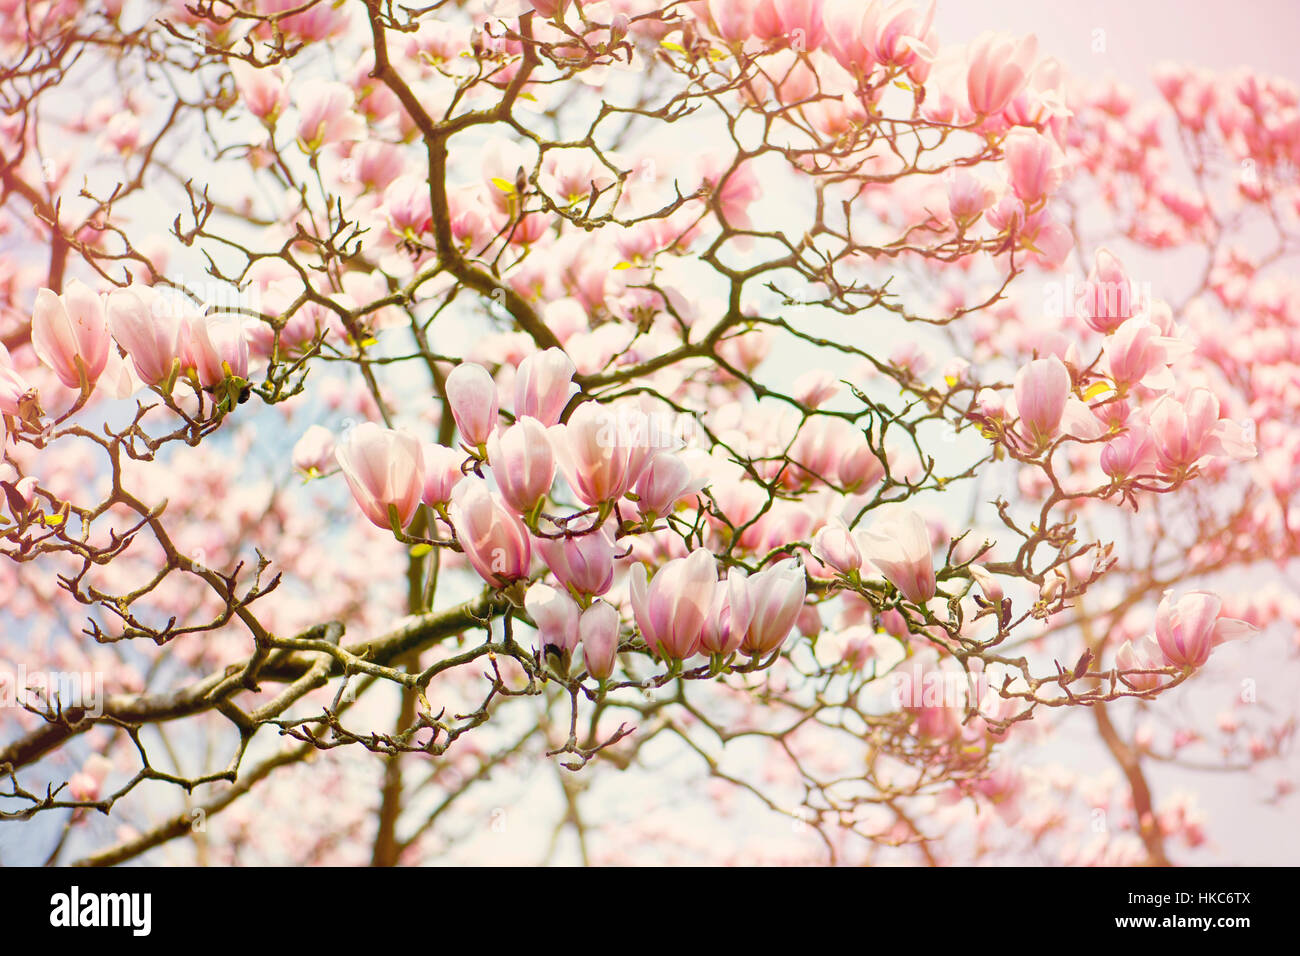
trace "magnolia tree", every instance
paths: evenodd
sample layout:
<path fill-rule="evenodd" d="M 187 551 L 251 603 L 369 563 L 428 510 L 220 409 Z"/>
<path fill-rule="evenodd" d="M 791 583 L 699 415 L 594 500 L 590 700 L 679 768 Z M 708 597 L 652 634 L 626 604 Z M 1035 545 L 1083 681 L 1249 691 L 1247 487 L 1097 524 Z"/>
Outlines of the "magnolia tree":
<path fill-rule="evenodd" d="M 1300 605 L 1285 581 L 1300 543 L 1296 252 L 1300 252 L 1300 91 L 1265 77 L 1159 68 L 1160 103 L 1070 83 L 1030 36 L 941 44 L 929 11 L 902 2 L 565 0 L 79 2 L 6 0 L 0 25 L 2 178 L 0 610 L 0 845 L 23 862 L 406 863 L 447 860 L 964 862 L 979 859 L 1162 864 L 1188 857 L 1210 828 L 1176 767 L 1255 772 L 1261 800 L 1283 800 L 1292 717 L 1284 686 Z"/>

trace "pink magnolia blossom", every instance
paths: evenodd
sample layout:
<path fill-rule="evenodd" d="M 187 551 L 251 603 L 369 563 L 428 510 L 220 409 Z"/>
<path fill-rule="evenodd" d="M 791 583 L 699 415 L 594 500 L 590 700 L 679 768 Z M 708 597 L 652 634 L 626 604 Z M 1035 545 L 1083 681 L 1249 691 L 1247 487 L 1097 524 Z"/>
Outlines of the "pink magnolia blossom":
<path fill-rule="evenodd" d="M 253 115 L 267 122 L 273 122 L 290 103 L 288 86 L 291 76 L 290 70 L 283 64 L 271 67 L 259 68 L 243 60 L 230 59 L 229 67 L 241 100 Z"/>
<path fill-rule="evenodd" d="M 550 431 L 557 460 L 566 480 L 580 500 L 590 506 L 618 500 L 631 489 L 649 464 L 653 453 L 646 435 L 633 416 L 621 416 L 618 411 L 589 402 L 577 407 L 566 424 L 554 426 Z"/>
<path fill-rule="evenodd" d="M 1204 664 L 1214 647 L 1221 643 L 1247 636 L 1258 629 L 1243 620 L 1220 617 L 1222 602 L 1217 595 L 1204 591 L 1190 591 L 1175 602 L 1167 591 L 1162 599 L 1156 613 L 1156 640 L 1167 662 L 1172 665 L 1187 668 L 1197 668 Z"/>
<path fill-rule="evenodd" d="M 429 231 L 432 217 L 432 209 L 428 182 L 421 177 L 414 175 L 401 175 L 394 179 L 386 188 L 383 195 L 382 205 L 394 234 L 401 237 L 417 237 Z"/>
<path fill-rule="evenodd" d="M 382 141 L 368 140 L 357 144 L 349 157 L 352 164 L 352 176 L 367 189 L 384 191 L 401 176 L 406 168 L 405 157 L 400 147 Z M 423 193 L 427 199 L 428 191 L 426 182 Z M 393 210 L 389 207 L 390 219 L 394 219 Z M 418 228 L 417 233 L 424 230 Z"/>
<path fill-rule="evenodd" d="M 1140 383 L 1151 389 L 1162 390 L 1174 387 L 1174 379 L 1168 367 L 1176 359 L 1193 351 L 1191 346 L 1179 340 L 1161 335 L 1159 328 L 1142 316 L 1136 316 L 1123 322 L 1106 341 L 1104 351 L 1112 379 L 1124 390 Z"/>
<path fill-rule="evenodd" d="M 26 411 L 36 403 L 36 391 L 13 366 L 11 357 L 6 347 L 0 343 L 0 413 L 18 418 L 24 417 Z"/>
<path fill-rule="evenodd" d="M 69 794 L 74 800 L 85 801 L 95 801 L 99 799 L 103 786 L 113 769 L 112 762 L 100 754 L 92 754 L 85 762 L 80 770 L 69 779 Z"/>
<path fill-rule="evenodd" d="M 811 553 L 819 560 L 841 574 L 853 574 L 860 570 L 862 562 L 862 552 L 853 534 L 842 521 L 835 519 L 816 533 L 811 544 Z"/>
<path fill-rule="evenodd" d="M 1144 474 L 1153 473 L 1155 468 L 1155 456 L 1148 434 L 1143 430 L 1131 429 L 1106 443 L 1101 452 L 1100 464 L 1103 471 L 1112 478 L 1118 481 Z"/>
<path fill-rule="evenodd" d="M 189 334 L 185 340 L 184 363 L 195 370 L 200 384 L 205 388 L 216 386 L 230 378 L 246 379 L 248 375 L 249 355 L 249 344 L 243 317 L 232 313 L 215 313 L 210 315 L 199 317 L 189 325 Z"/>
<path fill-rule="evenodd" d="M 691 5 L 694 15 L 704 20 L 719 37 L 729 42 L 742 42 L 752 37 L 753 6 L 748 3 L 738 3 L 733 0 L 692 0 Z"/>
<path fill-rule="evenodd" d="M 698 548 L 687 557 L 667 561 L 649 581 L 645 566 L 639 562 L 633 566 L 628 588 L 637 626 L 653 653 L 674 660 L 684 660 L 696 655 L 712 609 L 715 591 L 718 586 L 716 560 L 711 552 Z"/>
<path fill-rule="evenodd" d="M 841 385 L 836 376 L 824 369 L 813 369 L 806 372 L 796 379 L 792 387 L 792 393 L 799 402 L 811 409 L 816 409 L 840 392 Z"/>
<path fill-rule="evenodd" d="M 1150 416 L 1150 434 L 1156 457 L 1162 471 L 1173 474 L 1180 474 L 1192 468 L 1205 456 L 1222 455 L 1244 460 L 1255 456 L 1254 442 L 1241 426 L 1229 420 L 1219 418 L 1219 401 L 1209 390 L 1193 389 L 1182 402 L 1168 396 L 1161 398 L 1152 409 Z"/>
<path fill-rule="evenodd" d="M 564 12 L 569 4 L 569 0 L 528 0 L 529 5 L 541 16 L 551 19 L 562 20 Z"/>
<path fill-rule="evenodd" d="M 591 533 L 559 538 L 539 537 L 535 541 L 543 560 L 560 582 L 577 593 L 592 596 L 601 595 L 608 591 L 613 581 L 615 552 L 613 544 L 603 530 Z"/>
<path fill-rule="evenodd" d="M 519 513 L 528 514 L 542 501 L 549 492 L 556 470 L 555 462 L 546 428 L 536 419 L 525 416 L 509 427 L 492 433 L 487 440 L 487 458 L 502 498 Z"/>
<path fill-rule="evenodd" d="M 480 365 L 466 362 L 459 365 L 448 374 L 445 384 L 447 399 L 463 441 L 468 447 L 480 447 L 485 445 L 497 425 L 499 406 L 498 388 L 491 375 Z"/>
<path fill-rule="evenodd" d="M 110 338 L 101 296 L 74 278 L 61 296 L 47 289 L 38 290 L 32 321 L 32 344 L 40 360 L 55 372 L 62 383 L 70 388 L 91 387 L 102 373 L 107 362 Z"/>
<path fill-rule="evenodd" d="M 1000 111 L 1024 87 L 1033 71 L 1037 55 L 1037 39 L 1032 35 L 1019 39 L 985 32 L 972 44 L 969 55 L 969 66 L 967 76 L 967 95 L 972 110 L 977 114 L 988 115 Z"/>
<path fill-rule="evenodd" d="M 530 586 L 524 597 L 525 608 L 539 630 L 539 642 L 543 651 L 552 646 L 562 653 L 575 651 L 580 639 L 580 609 L 571 596 L 539 582 Z"/>
<path fill-rule="evenodd" d="M 411 520 L 420 502 L 423 485 L 421 445 L 417 437 L 407 432 L 386 428 L 370 421 L 352 428 L 335 450 L 335 458 L 356 501 L 367 518 L 378 527 L 388 529 L 392 526 L 389 509 L 395 512 L 398 526 L 404 528 Z"/>
<path fill-rule="evenodd" d="M 806 593 L 806 578 L 802 567 L 795 559 L 786 559 L 766 569 L 749 576 L 746 585 L 754 610 L 745 636 L 740 649 L 751 656 L 764 656 L 777 650 L 786 640 L 802 609 Z"/>
<path fill-rule="evenodd" d="M 527 578 L 532 556 L 530 535 L 522 521 L 499 497 L 490 492 L 485 482 L 475 478 L 467 478 L 455 487 L 449 509 L 449 514 L 458 541 L 471 565 L 490 586 L 500 588 L 510 582 Z"/>
<path fill-rule="evenodd" d="M 426 444 L 423 449 L 424 472 L 422 494 L 422 501 L 431 506 L 442 506 L 451 501 L 453 491 L 465 476 L 463 468 L 467 459 L 464 452 L 438 444 Z"/>
<path fill-rule="evenodd" d="M 1077 304 L 1077 314 L 1098 332 L 1111 333 L 1133 315 L 1134 308 L 1132 284 L 1121 263 L 1109 250 L 1100 247 L 1095 256 L 1095 260 Z"/>
<path fill-rule="evenodd" d="M 850 442 L 840 458 L 835 470 L 836 477 L 842 486 L 850 490 L 861 490 L 872 485 L 884 475 L 884 467 L 866 440 L 860 437 Z"/>
<path fill-rule="evenodd" d="M 1054 354 L 1048 358 L 1031 361 L 1017 374 L 1014 392 L 1022 429 L 1033 444 L 1041 449 L 1055 436 L 1064 414 L 1071 389 L 1071 379 L 1068 369 Z"/>
<path fill-rule="evenodd" d="M 947 176 L 947 191 L 949 211 L 954 221 L 961 226 L 968 227 L 977 220 L 995 202 L 994 189 L 969 170 L 953 170 Z"/>
<path fill-rule="evenodd" d="M 910 0 L 886 0 L 886 2 L 871 3 L 865 7 L 860 27 L 863 41 L 875 61 L 887 66 L 904 67 L 915 82 L 924 83 L 929 73 L 929 66 L 935 57 L 936 38 L 932 27 L 935 9 L 934 0 L 922 11 Z"/>
<path fill-rule="evenodd" d="M 311 478 L 321 475 L 335 462 L 335 441 L 333 433 L 328 429 L 319 425 L 312 425 L 294 445 L 292 452 L 292 462 L 295 469 L 306 477 Z"/>
<path fill-rule="evenodd" d="M 579 622 L 579 634 L 583 652 L 584 664 L 591 675 L 600 680 L 606 679 L 612 674 L 616 660 L 619 641 L 619 615 L 616 608 L 598 599 L 582 612 Z"/>
<path fill-rule="evenodd" d="M 344 84 L 335 81 L 313 78 L 302 82 L 293 90 L 293 99 L 299 111 L 300 119 L 297 134 L 299 140 L 309 152 L 317 152 L 322 146 L 360 138 L 365 129 L 361 119 L 353 110 L 354 98 L 352 91 Z"/>
<path fill-rule="evenodd" d="M 929 530 L 924 519 L 915 511 L 896 506 L 889 510 L 867 530 L 861 533 L 862 554 L 911 602 L 921 605 L 933 597 L 936 591 L 936 584 Z"/>
<path fill-rule="evenodd" d="M 803 51 L 811 50 L 821 46 L 825 38 L 822 9 L 824 0 L 758 0 L 752 6 L 752 21 L 754 34 L 765 39 L 784 38 L 796 49 Z"/>
<path fill-rule="evenodd" d="M 704 477 L 696 475 L 689 464 L 680 456 L 670 452 L 664 451 L 655 455 L 642 473 L 635 486 L 638 512 L 648 520 L 671 513 L 677 502 L 701 490 L 704 485 Z"/>
<path fill-rule="evenodd" d="M 973 581 L 978 584 L 986 599 L 994 604 L 1000 604 L 1004 597 L 1003 587 L 996 577 L 985 567 L 979 564 L 970 564 L 969 569 Z"/>
<path fill-rule="evenodd" d="M 1062 161 L 1058 148 L 1045 136 L 1018 127 L 1006 137 L 1003 148 L 1009 182 L 1016 196 L 1028 204 L 1034 204 L 1044 199 L 1056 190 L 1063 178 Z"/>
<path fill-rule="evenodd" d="M 189 324 L 179 310 L 166 302 L 151 289 L 130 287 L 113 291 L 107 299 L 107 316 L 114 340 L 125 350 L 141 380 L 147 385 L 158 385 L 171 379 L 176 372 L 183 357 L 188 335 Z"/>
<path fill-rule="evenodd" d="M 1115 658 L 1120 671 L 1138 671 L 1161 670 L 1166 664 L 1161 648 L 1151 636 L 1146 636 L 1136 641 L 1126 640 L 1121 646 Z M 1137 691 L 1149 691 L 1159 686 L 1161 682 L 1161 674 L 1127 674 L 1122 678 Z"/>
<path fill-rule="evenodd" d="M 578 391 L 578 386 L 571 381 L 576 369 L 571 358 L 561 349 L 551 348 L 528 356 L 518 366 L 515 379 L 515 415 L 520 416 L 532 416 L 548 427 L 559 423 L 561 415 L 573 394 Z"/>
<path fill-rule="evenodd" d="M 742 568 L 734 567 L 729 570 L 726 581 L 719 584 L 715 590 L 712 607 L 701 636 L 700 650 L 713 655 L 728 655 L 738 651 L 746 638 L 755 610 L 755 601 L 750 589 L 746 572 Z"/>

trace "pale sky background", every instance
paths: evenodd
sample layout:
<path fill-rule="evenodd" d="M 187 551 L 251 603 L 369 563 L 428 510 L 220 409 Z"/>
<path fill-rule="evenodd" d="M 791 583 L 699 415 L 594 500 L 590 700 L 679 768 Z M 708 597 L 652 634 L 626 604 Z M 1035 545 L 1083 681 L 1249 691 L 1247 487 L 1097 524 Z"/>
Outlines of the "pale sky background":
<path fill-rule="evenodd" d="M 1300 4 L 1292 0 L 1251 0 L 1187 2 L 1183 0 L 1099 0 L 1088 2 L 1026 3 L 1021 0 L 938 0 L 935 24 L 942 44 L 963 42 L 986 30 L 1037 34 L 1041 50 L 1055 56 L 1079 77 L 1103 77 L 1109 74 L 1141 90 L 1150 66 L 1162 60 L 1188 61 L 1214 70 L 1247 66 L 1298 80 L 1300 71 L 1295 45 L 1300 35 Z M 1104 30 L 1105 52 L 1093 52 L 1094 30 Z"/>

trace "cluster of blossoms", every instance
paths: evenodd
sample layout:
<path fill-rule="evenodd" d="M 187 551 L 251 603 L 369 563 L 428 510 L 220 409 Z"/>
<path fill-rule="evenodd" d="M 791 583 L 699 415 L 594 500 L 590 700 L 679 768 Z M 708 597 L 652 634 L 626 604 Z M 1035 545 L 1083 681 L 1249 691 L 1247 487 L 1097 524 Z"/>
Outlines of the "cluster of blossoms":
<path fill-rule="evenodd" d="M 0 766 L 67 777 L 67 793 L 44 798 L 12 781 L 19 812 L 111 807 L 157 771 L 120 728 L 185 717 L 206 744 L 233 726 L 241 742 L 230 766 L 187 784 L 243 778 L 248 744 L 264 726 L 294 741 L 284 766 L 330 749 L 331 826 L 359 839 L 366 751 L 385 754 L 399 777 L 425 756 L 431 785 L 455 796 L 505 762 L 559 756 L 561 771 L 636 766 L 652 740 L 812 824 L 834 854 L 860 859 L 908 846 L 932 863 L 947 832 L 993 841 L 991 818 L 1074 861 L 1164 862 L 1166 840 L 1205 841 L 1200 817 L 1181 797 L 1155 807 L 1145 786 L 1093 794 L 1083 778 L 1033 780 L 1014 759 L 1066 714 L 1092 715 L 1127 776 L 1142 756 L 1173 759 L 1198 742 L 1190 731 L 1120 740 L 1106 708 L 1160 709 L 1164 695 L 1206 685 L 1215 646 L 1300 615 L 1300 600 L 1211 593 L 1211 574 L 1249 563 L 1253 540 L 1282 564 L 1300 547 L 1296 509 L 1294 283 L 1269 270 L 1286 255 L 1226 243 L 1212 195 L 1172 183 L 1158 118 L 1114 85 L 1078 92 L 1032 38 L 986 34 L 965 45 L 940 44 L 931 11 L 900 0 L 742 0 L 461 3 L 415 13 L 376 4 L 248 0 L 237 17 L 174 0 L 144 4 L 29 3 L 28 27 L 0 26 L 6 47 L 48 49 L 70 24 L 142 79 L 137 90 L 98 101 L 61 129 L 98 147 L 96 162 L 36 136 L 37 117 L 0 121 L 6 231 L 51 252 L 0 279 L 0 427 L 4 611 L 41 651 L 113 675 L 116 712 L 60 721 L 51 705 L 1 715 Z M 1156 79 L 1179 130 L 1224 144 L 1234 200 L 1287 230 L 1296 216 L 1297 96 L 1281 82 L 1163 70 Z M 1126 839 L 1080 847 L 1059 811 L 1065 796 L 1124 808 Z M 373 857 L 389 862 L 440 845 L 421 823 L 404 845 L 394 835 L 413 809 L 386 780 Z M 1202 289 L 1152 289 L 1144 254 L 1193 246 L 1209 249 Z M 1260 763 L 1285 749 L 1287 726 L 1259 728 L 1231 714 L 1231 750 Z M 23 67 L 35 89 L 91 81 L 54 56 Z M 238 808 L 216 853 L 236 856 L 266 822 Z M 768 748 L 732 774 L 712 748 L 742 738 Z M 1182 514 L 1195 540 L 1162 550 L 1169 513 Z M 1079 232 L 1087 204 L 1104 206 L 1111 235 Z M 103 859 L 150 852 L 149 824 Z M 1241 475 L 1253 479 L 1246 506 L 1218 521 Z M 250 771 L 280 800 L 274 758 Z M 61 635 L 55 616 L 86 622 L 84 640 Z M 1037 308 L 1032 282 L 1062 293 Z"/>
<path fill-rule="evenodd" d="M 537 623 L 540 655 L 558 653 L 564 670 L 581 640 L 587 672 L 603 681 L 611 676 L 620 642 L 619 611 L 604 599 L 614 583 L 616 564 L 623 569 L 637 549 L 637 534 L 653 532 L 660 519 L 699 505 L 704 480 L 675 448 L 661 447 L 646 413 L 581 403 L 563 424 L 559 421 L 576 390 L 573 362 L 559 348 L 527 356 L 513 372 L 513 424 L 501 425 L 498 385 L 482 366 L 466 362 L 446 376 L 447 400 L 461 438 L 461 449 L 423 444 L 411 433 L 370 423 L 359 425 L 334 449 L 329 436 L 309 432 L 295 448 L 295 465 L 307 475 L 320 474 L 331 449 L 360 509 L 372 523 L 400 534 L 413 520 L 421 503 L 433 509 L 478 575 L 492 588 L 504 589 L 533 577 L 533 557 L 538 556 L 558 588 L 537 579 L 519 601 Z M 703 545 L 662 564 L 649 581 L 645 563 L 631 559 L 626 598 L 646 649 L 669 661 L 683 662 L 701 653 L 713 656 L 716 668 L 739 651 L 757 658 L 780 649 L 804 606 L 805 578 L 799 563 L 789 558 L 749 577 L 743 568 L 733 567 L 722 582 L 713 552 Z M 578 509 L 563 515 L 547 511 L 557 476 L 562 476 Z"/>
<path fill-rule="evenodd" d="M 205 393 L 210 397 L 232 383 L 235 397 L 247 382 L 249 359 L 248 319 L 234 313 L 204 312 L 179 297 L 163 296 L 148 286 L 120 288 L 104 295 L 73 279 L 61 295 L 44 288 L 38 291 L 31 321 L 31 345 L 36 356 L 63 386 L 77 393 L 76 404 L 61 419 L 82 406 L 102 383 L 108 398 L 126 398 L 149 386 L 170 397 L 178 380 L 191 382 L 193 395 L 186 403 L 198 415 Z M 0 373 L 5 384 L 1 409 L 15 422 L 39 431 L 42 412 L 40 390 L 27 381 L 7 351 L 0 355 Z"/>

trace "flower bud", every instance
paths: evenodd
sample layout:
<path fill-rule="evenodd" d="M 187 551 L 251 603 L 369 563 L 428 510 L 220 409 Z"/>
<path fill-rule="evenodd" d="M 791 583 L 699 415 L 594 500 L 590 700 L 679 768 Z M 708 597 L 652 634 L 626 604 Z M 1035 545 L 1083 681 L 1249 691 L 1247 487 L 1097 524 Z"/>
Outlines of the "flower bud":
<path fill-rule="evenodd" d="M 585 666 L 591 675 L 600 680 L 606 680 L 614 669 L 619 641 L 619 616 L 617 610 L 603 601 L 596 601 L 582 613 L 579 623 L 579 633 L 582 646 Z"/>
<path fill-rule="evenodd" d="M 452 370 L 445 382 L 447 399 L 463 442 L 470 447 L 484 446 L 497 425 L 499 402 L 497 386 L 492 377 L 482 366 L 472 363 L 462 363 Z"/>

